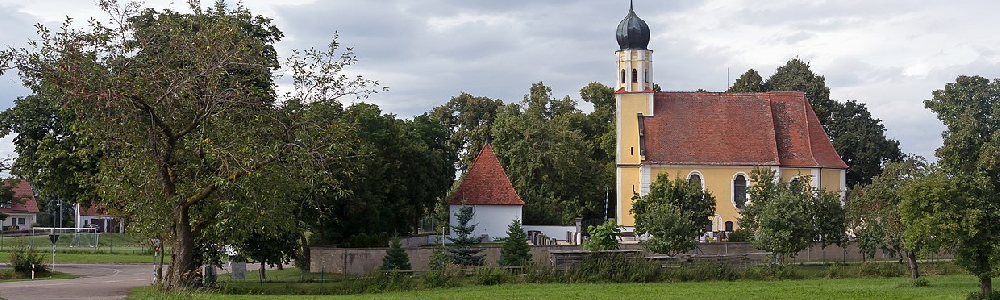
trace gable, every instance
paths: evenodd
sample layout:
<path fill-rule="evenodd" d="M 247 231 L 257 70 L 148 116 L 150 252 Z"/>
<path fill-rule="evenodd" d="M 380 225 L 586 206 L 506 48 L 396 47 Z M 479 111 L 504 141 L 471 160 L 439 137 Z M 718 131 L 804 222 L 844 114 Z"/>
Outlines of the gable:
<path fill-rule="evenodd" d="M 448 201 L 448 205 L 460 205 L 464 202 L 469 205 L 524 205 L 522 199 L 518 196 L 489 143 L 486 143 L 478 156 L 461 180 L 457 189 L 453 192 Z"/>
<path fill-rule="evenodd" d="M 801 92 L 735 93 L 684 92 L 661 92 L 654 95 L 654 115 L 645 117 L 641 123 L 646 152 L 644 163 L 670 165 L 742 165 L 802 167 L 847 168 L 834 149 L 814 112 Z"/>
<path fill-rule="evenodd" d="M 4 180 L 4 184 L 12 184 L 13 181 L 17 181 L 16 185 L 14 185 L 13 189 L 15 201 L 10 207 L 0 207 L 0 212 L 7 213 L 38 213 L 39 211 L 32 187 L 28 181 L 24 180 Z"/>

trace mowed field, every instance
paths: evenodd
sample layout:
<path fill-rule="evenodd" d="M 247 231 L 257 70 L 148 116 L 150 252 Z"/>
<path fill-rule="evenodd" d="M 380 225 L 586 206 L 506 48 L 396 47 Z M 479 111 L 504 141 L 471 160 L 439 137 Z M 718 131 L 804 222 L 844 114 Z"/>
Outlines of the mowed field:
<path fill-rule="evenodd" d="M 912 287 L 909 279 L 903 278 L 819 279 L 768 281 L 719 281 L 676 283 L 622 284 L 517 284 L 434 289 L 418 291 L 338 296 L 292 296 L 226 295 L 207 293 L 181 294 L 167 296 L 156 292 L 149 288 L 136 289 L 127 299 L 417 299 L 479 299 L 498 300 L 523 299 L 815 299 L 965 299 L 967 294 L 978 290 L 977 279 L 968 275 L 950 275 L 946 276 L 928 276 L 929 287 Z"/>

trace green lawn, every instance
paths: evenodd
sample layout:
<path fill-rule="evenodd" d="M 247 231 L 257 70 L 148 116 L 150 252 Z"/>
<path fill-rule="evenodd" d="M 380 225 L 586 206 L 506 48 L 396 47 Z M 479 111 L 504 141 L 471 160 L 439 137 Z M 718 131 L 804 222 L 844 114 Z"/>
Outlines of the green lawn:
<path fill-rule="evenodd" d="M 152 263 L 153 259 L 152 255 L 139 255 L 117 254 L 112 254 L 72 253 L 56 253 L 56 264 L 65 263 Z M 0 252 L 0 262 L 9 262 L 9 252 Z M 42 251 L 45 257 L 44 262 L 49 265 L 52 261 L 51 252 Z M 165 258 L 165 264 L 171 260 L 169 256 Z"/>
<path fill-rule="evenodd" d="M 71 233 L 61 234 L 56 246 L 57 253 L 110 253 L 134 255 L 151 255 L 151 248 L 145 240 L 125 234 L 83 234 L 75 235 Z M 51 243 L 47 235 L 36 235 L 38 236 L 14 237 L 6 236 L 0 238 L 0 252 L 9 251 L 15 244 L 22 243 L 32 245 L 40 250 L 51 251 Z"/>
<path fill-rule="evenodd" d="M 134 289 L 127 299 L 360 299 L 479 299 L 498 300 L 521 299 L 770 299 L 880 299 L 965 299 L 966 295 L 978 289 L 978 284 L 974 277 L 967 275 L 949 275 L 945 276 L 928 276 L 930 287 L 913 287 L 908 285 L 909 280 L 904 278 L 822 279 L 772 281 L 742 281 L 728 282 L 722 281 L 675 283 L 625 284 L 518 284 L 491 286 L 474 286 L 446 289 L 436 289 L 419 291 L 339 296 L 279 296 L 223 295 L 207 293 L 182 294 L 166 296 L 147 288 Z"/>

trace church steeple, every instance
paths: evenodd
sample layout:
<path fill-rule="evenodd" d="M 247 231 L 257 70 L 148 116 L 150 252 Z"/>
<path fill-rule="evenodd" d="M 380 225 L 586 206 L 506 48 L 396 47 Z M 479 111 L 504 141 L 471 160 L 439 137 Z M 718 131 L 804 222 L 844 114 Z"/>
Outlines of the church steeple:
<path fill-rule="evenodd" d="M 635 92 L 652 91 L 652 82 L 650 78 L 652 50 L 647 49 L 650 39 L 649 25 L 635 14 L 633 3 L 630 1 L 629 12 L 617 27 L 616 38 L 620 48 L 617 52 L 619 69 L 617 90 L 623 90 L 627 92 Z"/>

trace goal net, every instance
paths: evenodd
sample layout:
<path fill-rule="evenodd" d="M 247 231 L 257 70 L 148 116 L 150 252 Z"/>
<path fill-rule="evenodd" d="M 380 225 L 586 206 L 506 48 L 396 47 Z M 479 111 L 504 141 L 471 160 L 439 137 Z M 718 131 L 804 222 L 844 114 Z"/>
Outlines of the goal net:
<path fill-rule="evenodd" d="M 58 240 L 57 244 L 64 246 L 75 247 L 86 247 L 93 248 L 99 246 L 99 234 L 96 228 L 58 228 L 36 227 L 31 230 L 37 235 L 42 234 L 46 234 L 50 235 L 50 240 L 52 235 L 56 235 Z"/>

